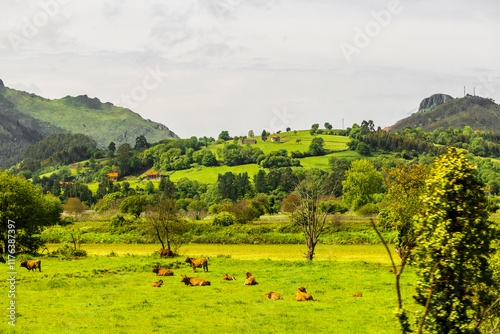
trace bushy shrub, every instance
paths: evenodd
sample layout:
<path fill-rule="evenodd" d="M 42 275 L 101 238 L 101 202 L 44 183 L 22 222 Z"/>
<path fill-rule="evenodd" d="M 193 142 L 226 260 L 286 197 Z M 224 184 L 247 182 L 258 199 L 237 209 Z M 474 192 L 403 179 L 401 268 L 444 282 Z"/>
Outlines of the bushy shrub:
<path fill-rule="evenodd" d="M 374 215 L 379 213 L 379 208 L 376 204 L 372 203 L 369 203 L 359 208 L 356 212 L 358 215 L 367 216 Z"/>
<path fill-rule="evenodd" d="M 340 213 L 342 214 L 348 211 L 348 209 L 347 205 L 337 201 L 325 201 L 319 203 L 319 211 L 323 213 L 327 211 L 330 214 L 336 213 Z"/>
<path fill-rule="evenodd" d="M 220 226 L 228 226 L 233 225 L 236 219 L 234 215 L 228 212 L 220 212 L 214 216 L 213 223 L 213 225 Z"/>

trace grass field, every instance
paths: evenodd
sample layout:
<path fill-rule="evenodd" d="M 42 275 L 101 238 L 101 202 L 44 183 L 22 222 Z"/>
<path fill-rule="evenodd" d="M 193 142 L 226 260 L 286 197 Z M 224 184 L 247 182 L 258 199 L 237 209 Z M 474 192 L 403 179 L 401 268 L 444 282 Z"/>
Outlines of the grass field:
<path fill-rule="evenodd" d="M 187 245 L 181 250 L 194 257 L 209 256 L 209 272 L 192 274 L 183 257 L 160 260 L 152 253 L 160 247 L 153 245 L 96 245 L 83 245 L 92 254 L 100 254 L 77 260 L 65 260 L 61 258 L 42 257 L 42 272 L 29 272 L 20 267 L 16 279 L 16 333 L 217 333 L 225 332 L 248 333 L 399 333 L 397 324 L 392 315 L 395 308 L 394 277 L 389 271 L 382 246 L 319 246 L 317 259 L 311 262 L 301 259 L 300 246 L 255 246 Z M 152 288 L 151 283 L 159 280 L 150 270 L 158 263 L 173 266 L 174 276 L 162 278 L 165 283 L 161 288 Z M 410 308 L 415 308 L 411 298 L 414 274 L 409 267 L 403 278 L 402 287 L 405 301 Z M 182 274 L 209 279 L 212 285 L 204 287 L 188 287 L 180 282 Z M 297 302 L 294 298 L 298 286 L 306 286 L 316 301 L 310 302 Z M 260 285 L 244 286 L 244 274 L 249 270 Z M 280 292 L 284 299 L 276 301 L 267 300 L 264 294 L 270 291 Z M 11 332 L 5 318 L 0 325 L 0 332 Z M 237 281 L 221 281 L 224 273 L 235 276 Z M 2 279 L 0 288 L 7 293 L 7 281 Z M 1 306 L 6 310 L 8 301 L 3 297 Z M 362 298 L 351 297 L 356 292 L 364 293 Z M 107 256 L 112 250 L 116 256 Z"/>

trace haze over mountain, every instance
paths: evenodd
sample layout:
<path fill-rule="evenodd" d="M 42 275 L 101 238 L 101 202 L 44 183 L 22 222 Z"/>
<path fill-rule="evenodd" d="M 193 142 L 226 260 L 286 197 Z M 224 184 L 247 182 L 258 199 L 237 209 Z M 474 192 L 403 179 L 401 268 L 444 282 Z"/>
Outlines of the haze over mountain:
<path fill-rule="evenodd" d="M 133 112 L 129 109 L 115 106 L 110 103 L 102 103 L 98 98 L 89 98 L 86 94 L 75 97 L 67 96 L 63 98 L 51 100 L 29 93 L 4 87 L 4 83 L 0 79 L 0 139 L 2 144 L 0 148 L 0 163 L 10 159 L 17 162 L 21 157 L 22 153 L 28 145 L 35 143 L 50 134 L 68 132 L 85 134 L 91 136 L 100 147 L 107 147 L 112 140 L 118 148 L 119 144 L 128 143 L 134 146 L 137 137 L 143 134 L 150 143 L 173 137 L 179 137 L 162 124 L 143 119 L 139 114 Z"/>
<path fill-rule="evenodd" d="M 393 126 L 396 130 L 400 130 L 407 126 L 414 128 L 420 127 L 425 131 L 433 131 L 440 127 L 449 128 L 447 127 L 460 128 L 469 126 L 474 130 L 489 132 L 500 133 L 500 106 L 491 99 L 478 96 L 468 95 L 462 98 L 451 98 L 451 96 L 443 94 L 436 94 L 423 100 L 420 105 L 419 112 L 415 113 L 410 116 L 399 121 Z"/>

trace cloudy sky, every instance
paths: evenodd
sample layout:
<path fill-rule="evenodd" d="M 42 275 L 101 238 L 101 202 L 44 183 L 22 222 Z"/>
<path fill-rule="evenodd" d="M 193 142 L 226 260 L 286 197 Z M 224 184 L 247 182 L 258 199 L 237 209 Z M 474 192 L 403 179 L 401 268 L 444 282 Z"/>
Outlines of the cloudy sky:
<path fill-rule="evenodd" d="M 129 108 L 146 118 L 162 123 L 183 138 L 204 135 L 217 137 L 222 130 L 228 130 L 231 135 L 245 135 L 251 129 L 260 134 L 261 130 L 308 129 L 311 124 L 329 122 L 336 128 L 348 127 L 363 120 L 373 120 L 376 126 L 388 126 L 416 111 L 420 100 L 435 93 L 446 93 L 456 97 L 463 96 L 464 86 L 470 94 L 475 86 L 477 94 L 500 101 L 500 43 L 500 3 L 496 0 L 395 0 L 306 0 L 62 0 L 0 0 L 0 77 L 8 87 L 28 91 L 51 99 L 85 94 Z"/>

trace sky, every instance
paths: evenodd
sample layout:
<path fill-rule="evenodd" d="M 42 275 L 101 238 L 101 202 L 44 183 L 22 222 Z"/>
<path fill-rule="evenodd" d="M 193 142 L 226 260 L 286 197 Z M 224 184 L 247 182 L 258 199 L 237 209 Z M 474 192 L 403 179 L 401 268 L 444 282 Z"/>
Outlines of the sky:
<path fill-rule="evenodd" d="M 249 130 L 256 132 L 310 129 L 312 124 L 329 122 L 336 130 L 371 119 L 377 126 L 389 126 L 416 112 L 421 99 L 441 92 L 460 98 L 465 91 L 500 101 L 500 42 L 500 3 L 496 0 L 383 0 L 109 0 L 0 0 L 0 77 L 6 86 L 53 99 L 83 94 L 129 108 L 143 117 L 164 124 L 182 138 L 209 136 L 216 137 L 225 129 L 232 136 L 247 135 Z"/>

